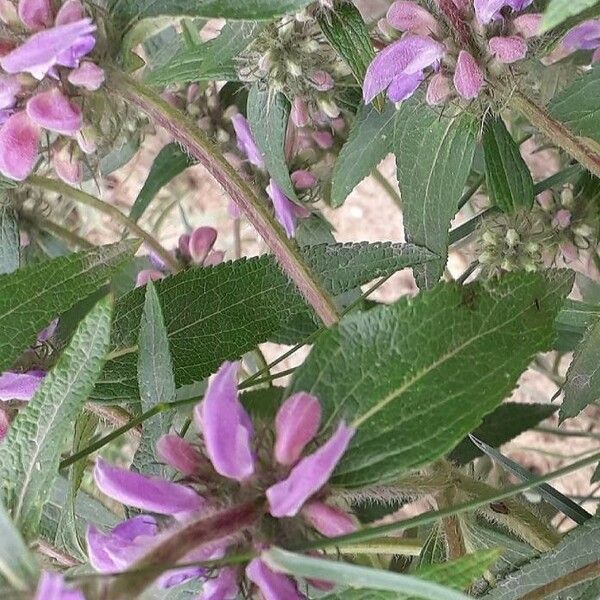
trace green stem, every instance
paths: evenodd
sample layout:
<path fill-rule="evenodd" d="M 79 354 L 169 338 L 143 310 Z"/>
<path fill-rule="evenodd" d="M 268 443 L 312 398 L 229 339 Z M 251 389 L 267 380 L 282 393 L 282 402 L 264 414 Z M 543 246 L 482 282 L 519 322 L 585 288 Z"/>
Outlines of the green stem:
<path fill-rule="evenodd" d="M 400 195 L 388 179 L 381 172 L 378 168 L 375 168 L 371 174 L 373 178 L 384 190 L 397 206 L 401 210 L 403 207 L 402 199 Z"/>
<path fill-rule="evenodd" d="M 172 271 L 176 272 L 180 270 L 180 265 L 173 255 L 160 244 L 157 240 L 124 214 L 116 207 L 80 190 L 70 186 L 63 182 L 35 175 L 31 175 L 26 181 L 33 186 L 60 194 L 70 198 L 76 202 L 92 208 L 107 215 L 127 228 L 135 235 L 144 241 L 169 267 Z"/>
<path fill-rule="evenodd" d="M 318 280 L 316 276 L 304 261 L 295 242 L 287 238 L 284 231 L 271 214 L 266 204 L 239 175 L 218 150 L 206 135 L 183 113 L 170 105 L 153 91 L 122 72 L 114 70 L 109 73 L 108 86 L 128 102 L 142 110 L 155 124 L 162 127 L 193 157 L 201 163 L 224 189 L 230 197 L 235 202 L 270 248 L 282 268 L 294 282 L 299 290 L 327 327 L 338 322 L 339 316 L 334 301 Z"/>
<path fill-rule="evenodd" d="M 533 431 L 550 434 L 563 437 L 580 437 L 592 439 L 596 440 L 600 440 L 600 433 L 596 433 L 583 431 L 563 430 L 555 428 L 539 426 L 534 428 L 533 427 Z"/>
<path fill-rule="evenodd" d="M 512 107 L 522 114 L 527 120 L 550 140 L 577 161 L 594 175 L 600 178 L 600 155 L 594 147 L 583 138 L 578 137 L 565 125 L 551 117 L 545 109 L 539 106 L 519 90 L 508 93 Z"/>
<path fill-rule="evenodd" d="M 37 229 L 41 230 L 63 239 L 71 246 L 80 248 L 85 250 L 93 248 L 94 244 L 79 236 L 67 229 L 39 215 L 35 215 L 31 213 L 23 213 L 24 219 Z"/>

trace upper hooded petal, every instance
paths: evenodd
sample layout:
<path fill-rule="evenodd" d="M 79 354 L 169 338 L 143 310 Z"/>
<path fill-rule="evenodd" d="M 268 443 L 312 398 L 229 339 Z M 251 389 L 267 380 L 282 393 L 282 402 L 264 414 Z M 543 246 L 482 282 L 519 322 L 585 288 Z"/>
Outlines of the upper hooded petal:
<path fill-rule="evenodd" d="M 390 7 L 387 13 L 387 20 L 396 30 L 426 35 L 435 34 L 439 33 L 440 28 L 434 16 L 428 11 L 416 3 L 409 0 L 396 0 Z"/>
<path fill-rule="evenodd" d="M 252 164 L 260 168 L 264 168 L 265 164 L 263 154 L 255 141 L 248 122 L 246 118 L 240 114 L 233 115 L 232 122 L 236 136 L 239 150 L 243 153 Z"/>
<path fill-rule="evenodd" d="M 191 513 L 202 509 L 206 505 L 205 500 L 192 489 L 184 485 L 153 477 L 148 477 L 128 470 L 115 467 L 99 458 L 94 471 L 94 478 L 97 486 L 106 495 L 124 504 L 159 514 L 172 515 L 176 518 L 184 518 Z"/>
<path fill-rule="evenodd" d="M 567 33 L 563 39 L 563 46 L 568 50 L 582 49 L 587 50 L 594 49 L 600 47 L 600 19 L 586 21 L 573 28 Z"/>
<path fill-rule="evenodd" d="M 272 201 L 276 217 L 279 222 L 283 227 L 289 239 L 294 238 L 296 227 L 296 218 L 295 203 L 290 200 L 275 181 L 271 178 L 269 185 L 266 189 L 267 193 Z"/>
<path fill-rule="evenodd" d="M 258 558 L 251 561 L 246 568 L 246 577 L 257 586 L 265 600 L 302 600 L 306 597 L 300 594 L 294 581 L 285 575 L 277 573 L 268 567 L 265 562 Z"/>
<path fill-rule="evenodd" d="M 26 179 L 31 173 L 35 165 L 38 155 L 38 148 L 41 131 L 37 124 L 33 122 L 25 112 L 21 111 L 9 117 L 0 130 L 0 172 L 9 178 L 19 181 Z"/>
<path fill-rule="evenodd" d="M 472 99 L 477 97 L 484 83 L 484 79 L 482 71 L 474 58 L 468 51 L 461 50 L 459 54 L 453 80 L 455 88 L 462 97 L 466 99 Z"/>
<path fill-rule="evenodd" d="M 342 422 L 336 431 L 328 441 L 314 453 L 303 459 L 293 468 L 286 479 L 268 488 L 266 494 L 271 514 L 275 517 L 292 517 L 298 514 L 306 501 L 327 483 L 339 461 L 345 452 L 356 430 Z"/>
<path fill-rule="evenodd" d="M 42 127 L 51 131 L 68 135 L 72 135 L 81 129 L 83 122 L 83 118 L 81 110 L 78 106 L 74 104 L 66 97 L 62 93 L 58 88 L 53 88 L 49 90 L 38 94 L 29 100 L 26 107 L 27 113 L 32 120 Z"/>
<path fill-rule="evenodd" d="M 21 20 L 29 29 L 34 30 L 44 29 L 51 26 L 53 22 L 53 18 L 52 9 L 50 4 L 50 0 L 20 0 L 18 6 L 18 14 Z"/>
<path fill-rule="evenodd" d="M 198 470 L 202 463 L 201 457 L 197 449 L 191 444 L 179 436 L 174 434 L 163 435 L 156 443 L 156 453 L 159 460 L 171 466 L 187 477 L 197 474 Z"/>
<path fill-rule="evenodd" d="M 68 0 L 63 3 L 58 12 L 55 21 L 55 25 L 64 25 L 78 21 L 84 18 L 85 16 L 84 8 L 82 4 L 79 0 Z"/>
<path fill-rule="evenodd" d="M 236 375 L 238 370 L 238 363 L 225 362 L 216 374 L 211 377 L 203 402 L 195 408 L 195 417 L 198 428 L 202 431 L 207 454 L 217 472 L 226 477 L 240 481 L 246 479 L 254 474 L 254 458 L 252 448 L 252 439 L 253 433 L 251 420 L 239 401 Z"/>
<path fill-rule="evenodd" d="M 418 72 L 409 74 L 402 74 L 394 78 L 388 88 L 388 98 L 393 102 L 401 102 L 412 96 L 417 89 L 424 78 L 423 70 Z"/>
<path fill-rule="evenodd" d="M 368 67 L 363 86 L 363 96 L 365 103 L 371 102 L 375 97 L 389 86 L 395 78 L 403 73 L 413 74 L 421 71 L 442 58 L 445 52 L 445 46 L 429 37 L 421 35 L 408 34 L 399 40 L 393 43 L 379 53 Z"/>
<path fill-rule="evenodd" d="M 45 375 L 43 371 L 34 371 L 26 373 L 3 372 L 0 376 L 0 401 L 16 400 L 29 401 L 33 396 L 39 387 Z"/>
<path fill-rule="evenodd" d="M 488 43 L 490 52 L 501 62 L 508 64 L 515 62 L 524 58 L 527 53 L 527 44 L 524 39 L 519 36 L 510 36 L 506 37 L 502 36 L 491 37 Z"/>
<path fill-rule="evenodd" d="M 105 78 L 105 74 L 102 68 L 91 62 L 85 61 L 76 69 L 71 72 L 68 77 L 69 82 L 74 85 L 92 91 L 98 90 L 104 82 Z"/>

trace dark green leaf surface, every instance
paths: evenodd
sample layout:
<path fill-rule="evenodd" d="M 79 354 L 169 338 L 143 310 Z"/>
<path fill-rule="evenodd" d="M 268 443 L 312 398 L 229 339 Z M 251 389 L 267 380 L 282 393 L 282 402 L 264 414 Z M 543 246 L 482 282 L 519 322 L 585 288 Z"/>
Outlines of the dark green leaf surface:
<path fill-rule="evenodd" d="M 164 402 L 171 402 L 175 400 L 176 390 L 169 347 L 169 343 L 159 299 L 154 285 L 151 281 L 146 287 L 145 303 L 141 322 L 138 345 L 138 384 L 142 413 L 150 410 L 157 404 Z M 165 477 L 168 471 L 155 457 L 155 445 L 160 436 L 168 432 L 174 416 L 172 410 L 155 416 L 144 422 L 142 437 L 133 462 L 133 469 L 147 474 Z"/>
<path fill-rule="evenodd" d="M 264 256 L 259 258 L 228 263 L 212 268 L 193 268 L 156 284 L 167 328 L 177 386 L 199 381 L 214 372 L 224 360 L 236 359 L 287 327 L 292 317 L 300 315 L 310 318 L 311 313 L 293 285 L 281 271 L 272 257 Z M 410 245 L 382 243 L 375 244 L 316 245 L 303 251 L 308 263 L 332 293 L 341 293 L 403 268 L 429 260 L 432 254 Z M 144 290 L 138 288 L 117 302 L 115 323 L 111 345 L 112 353 L 94 397 L 99 400 L 138 400 L 136 377 L 138 330 L 144 303 Z"/>
<path fill-rule="evenodd" d="M 37 334 L 55 318 L 101 287 L 126 259 L 130 256 L 135 247 L 130 241 L 99 248 L 86 252 L 69 255 L 21 269 L 14 273 L 0 276 L 0 372 L 9 368 L 13 362 L 24 350 L 35 342 Z"/>
<path fill-rule="evenodd" d="M 438 282 L 445 267 L 451 221 L 458 209 L 458 204 L 470 170 L 476 145 L 477 125 L 467 112 L 455 117 L 441 117 L 439 113 L 422 103 L 422 99 L 417 98 L 403 103 L 397 113 L 395 124 L 394 149 L 396 156 L 398 178 L 404 209 L 404 223 L 407 241 L 427 248 L 442 257 L 438 260 L 414 271 L 420 288 L 430 288 Z"/>
<path fill-rule="evenodd" d="M 348 139 L 341 150 L 334 167 L 332 179 L 331 204 L 335 207 L 341 206 L 352 191 L 393 149 L 393 139 L 394 121 L 396 117 L 396 110 L 394 104 L 388 103 L 383 112 L 379 112 L 371 105 L 367 106 L 361 105 L 350 131 Z"/>
<path fill-rule="evenodd" d="M 600 103 L 598 99 L 600 95 L 600 67 L 597 66 L 577 79 L 566 89 L 553 99 L 549 106 L 549 111 L 552 116 L 565 124 L 577 134 L 594 140 L 600 144 Z"/>
<path fill-rule="evenodd" d="M 307 360 L 295 373 L 289 393 L 304 390 L 320 397 L 324 412 L 324 423 L 327 429 L 343 418 L 358 428 L 352 443 L 337 470 L 336 483 L 357 486 L 385 481 L 427 464 L 448 452 L 510 393 L 535 353 L 550 349 L 554 336 L 553 321 L 573 282 L 567 272 L 554 272 L 547 276 L 518 274 L 485 284 L 475 283 L 465 287 L 446 283 L 415 298 L 348 317 L 319 338 Z"/>
<path fill-rule="evenodd" d="M 517 600 L 545 585 L 584 567 L 600 561 L 600 519 L 595 518 L 574 529 L 551 551 L 532 561 L 516 572 L 512 573 L 493 590 L 485 596 L 486 600 Z M 555 600 L 566 598 L 563 594 L 555 594 L 544 595 L 544 600 Z"/>
<path fill-rule="evenodd" d="M 558 25 L 570 18 L 579 14 L 585 10 L 594 6 L 598 3 L 598 0 L 551 0 L 548 5 L 545 11 L 541 27 L 540 34 L 549 31 Z"/>
<path fill-rule="evenodd" d="M 79 414 L 101 371 L 109 340 L 112 309 L 110 297 L 100 301 L 79 326 L 70 344 L 62 354 L 57 364 L 46 377 L 35 396 L 19 414 L 11 426 L 5 442 L 0 447 L 0 489 L 4 502 L 10 510 L 15 522 L 27 537 L 35 535 L 38 529 L 44 504 L 48 498 L 57 475 L 59 460 L 67 438 L 72 430 L 74 421 Z"/>
<path fill-rule="evenodd" d="M 151 70 L 146 76 L 147 81 L 152 84 L 163 86 L 179 83 L 195 82 L 207 80 L 228 81 L 236 81 L 238 77 L 234 59 L 254 40 L 264 25 L 260 23 L 250 21 L 226 22 L 217 38 L 193 48 L 185 48 L 178 52 L 169 60 L 158 68 Z"/>
<path fill-rule="evenodd" d="M 527 165 L 521 155 L 519 147 L 506 127 L 503 120 L 499 117 L 494 117 L 487 120 L 484 128 L 483 145 L 485 160 L 485 171 L 488 193 L 492 202 L 504 212 L 509 213 L 521 208 L 529 209 L 533 205 L 534 197 L 534 188 L 532 176 Z"/>
<path fill-rule="evenodd" d="M 194 161 L 183 151 L 177 143 L 172 143 L 161 149 L 153 163 L 148 176 L 130 211 L 130 217 L 133 221 L 137 222 L 153 200 L 163 187 L 186 169 L 194 164 Z"/>
<path fill-rule="evenodd" d="M 16 213 L 11 207 L 0 205 L 0 275 L 4 274 L 11 273 L 18 269 L 20 264 L 20 248 L 19 227 Z"/>
<path fill-rule="evenodd" d="M 600 318 L 589 328 L 577 349 L 567 373 L 567 378 L 563 387 L 564 399 L 560 411 L 560 421 L 576 416 L 591 403 L 600 403 Z"/>
<path fill-rule="evenodd" d="M 493 412 L 486 416 L 480 426 L 473 431 L 474 435 L 494 447 L 498 447 L 538 424 L 556 411 L 556 406 L 549 404 L 528 404 L 507 402 L 501 405 Z M 449 458 L 459 464 L 465 464 L 483 454 L 468 438 L 466 438 L 450 453 Z"/>
<path fill-rule="evenodd" d="M 285 156 L 285 145 L 290 109 L 290 104 L 282 93 L 273 94 L 269 89 L 260 90 L 257 84 L 251 88 L 248 98 L 247 115 L 253 135 L 259 147 L 263 153 L 267 170 L 286 195 L 291 200 L 298 201 L 295 189 L 291 180 Z"/>

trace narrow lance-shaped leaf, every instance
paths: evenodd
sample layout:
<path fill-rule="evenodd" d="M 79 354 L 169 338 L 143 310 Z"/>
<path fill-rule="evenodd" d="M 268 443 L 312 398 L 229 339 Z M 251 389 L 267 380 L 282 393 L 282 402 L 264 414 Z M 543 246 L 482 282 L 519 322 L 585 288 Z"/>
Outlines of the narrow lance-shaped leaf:
<path fill-rule="evenodd" d="M 554 338 L 553 321 L 572 284 L 571 276 L 561 271 L 543 275 L 514 274 L 493 282 L 467 285 L 444 284 L 415 298 L 347 317 L 341 323 L 321 336 L 306 361 L 295 373 L 289 392 L 306 391 L 320 398 L 324 412 L 324 425 L 329 426 L 344 417 L 357 428 L 352 444 L 339 465 L 334 480 L 344 485 L 359 486 L 386 481 L 427 464 L 448 452 L 510 393 L 535 353 L 549 349 Z"/>
<path fill-rule="evenodd" d="M 291 180 L 285 154 L 285 144 L 290 112 L 290 105 L 285 96 L 281 93 L 274 94 L 268 90 L 260 90 L 257 84 L 251 88 L 248 98 L 247 114 L 252 132 L 259 147 L 264 154 L 264 158 L 267 170 L 271 176 L 291 200 L 298 201 L 296 192 Z"/>
<path fill-rule="evenodd" d="M 20 250 L 19 227 L 16 213 L 11 207 L 0 205 L 0 275 L 14 272 L 19 268 L 20 260 Z"/>
<path fill-rule="evenodd" d="M 147 286 L 139 336 L 138 371 L 138 385 L 142 412 L 146 412 L 160 403 L 174 401 L 176 392 L 167 333 L 159 300 L 154 284 L 150 282 Z M 166 470 L 157 460 L 155 453 L 155 444 L 161 435 L 167 433 L 172 422 L 173 412 L 167 412 L 155 416 L 144 423 L 141 441 L 133 462 L 133 469 L 151 475 L 166 476 Z"/>
<path fill-rule="evenodd" d="M 486 181 L 490 199 L 504 212 L 509 213 L 521 208 L 529 209 L 533 205 L 534 197 L 534 188 L 532 176 L 527 165 L 523 159 L 518 146 L 500 117 L 492 117 L 487 120 L 484 127 L 483 144 L 485 160 Z"/>
<path fill-rule="evenodd" d="M 8 369 L 21 352 L 34 343 L 38 332 L 48 325 L 52 320 L 101 287 L 136 248 L 137 243 L 124 242 L 81 253 L 74 254 L 24 268 L 10 274 L 0 276 L 0 371 Z"/>
<path fill-rule="evenodd" d="M 429 288 L 437 284 L 443 272 L 446 261 L 450 224 L 458 209 L 458 204 L 471 167 L 476 144 L 477 124 L 471 116 L 464 112 L 454 117 L 441 117 L 438 112 L 423 104 L 422 99 L 416 98 L 402 104 L 396 115 L 394 141 L 394 150 L 396 155 L 398 179 L 404 208 L 404 222 L 407 241 L 424 246 L 441 257 L 438 261 L 415 270 L 418 285 L 422 288 Z"/>
<path fill-rule="evenodd" d="M 70 344 L 62 354 L 57 364 L 46 377 L 34 397 L 18 415 L 12 424 L 6 439 L 0 448 L 0 492 L 16 523 L 27 537 L 35 535 L 39 526 L 44 504 L 48 498 L 57 475 L 59 461 L 66 439 L 72 431 L 73 423 L 79 414 L 101 371 L 109 341 L 112 307 L 112 299 L 106 298 L 98 303 L 80 324 Z"/>

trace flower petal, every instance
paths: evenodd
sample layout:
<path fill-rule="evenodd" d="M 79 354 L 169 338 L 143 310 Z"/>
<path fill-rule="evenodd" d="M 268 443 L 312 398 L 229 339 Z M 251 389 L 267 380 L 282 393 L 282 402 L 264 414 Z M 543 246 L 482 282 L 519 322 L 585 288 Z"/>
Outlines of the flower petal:
<path fill-rule="evenodd" d="M 319 429 L 321 418 L 321 408 L 319 400 L 315 397 L 305 392 L 298 392 L 287 399 L 278 410 L 275 421 L 276 437 L 274 452 L 275 458 L 280 464 L 289 466 L 295 463 L 300 457 L 306 446 L 314 437 Z"/>
<path fill-rule="evenodd" d="M 428 35 L 432 34 L 436 35 L 440 32 L 440 28 L 435 18 L 431 13 L 414 2 L 406 0 L 398 0 L 391 5 L 387 13 L 387 21 L 396 29 L 400 31 Z"/>
<path fill-rule="evenodd" d="M 64 145 L 63 147 L 53 152 L 52 159 L 52 164 L 55 172 L 61 180 L 71 185 L 78 185 L 83 179 L 83 164 L 79 159 L 79 147 L 73 148 L 68 145 Z"/>
<path fill-rule="evenodd" d="M 507 4 L 506 0 L 474 0 L 475 15 L 478 21 L 483 25 L 487 24 L 493 20 L 501 19 L 500 13 L 501 9 Z"/>
<path fill-rule="evenodd" d="M 297 515 L 306 501 L 327 483 L 339 461 L 345 452 L 356 430 L 342 422 L 331 438 L 320 448 L 316 452 L 301 460 L 291 471 L 288 478 L 270 487 L 266 493 L 271 515 L 275 517 L 292 517 Z"/>
<path fill-rule="evenodd" d="M 45 375 L 43 371 L 33 371 L 26 373 L 19 373 L 7 372 L 0 374 L 0 401 L 16 400 L 25 401 L 29 401 L 33 396 L 39 387 Z"/>
<path fill-rule="evenodd" d="M 68 135 L 73 135 L 82 127 L 83 119 L 81 109 L 66 98 L 58 88 L 53 88 L 47 91 L 39 93 L 28 101 L 26 109 L 29 116 L 33 121 L 42 127 L 51 131 Z"/>
<path fill-rule="evenodd" d="M 491 38 L 488 43 L 490 52 L 502 63 L 509 64 L 525 58 L 527 51 L 527 44 L 524 39 L 518 36 L 513 36 L 507 37 L 497 36 Z"/>
<path fill-rule="evenodd" d="M 10 421 L 7 414 L 5 410 L 0 405 L 0 442 L 7 436 L 8 430 L 10 426 Z"/>
<path fill-rule="evenodd" d="M 436 73 L 431 79 L 427 88 L 426 97 L 426 102 L 433 107 L 444 103 L 448 99 L 452 92 L 450 85 L 450 82 L 447 76 L 441 73 Z"/>
<path fill-rule="evenodd" d="M 218 234 L 217 230 L 211 227 L 199 227 L 193 231 L 190 237 L 188 248 L 191 259 L 195 264 L 202 265 L 215 244 Z"/>
<path fill-rule="evenodd" d="M 19 181 L 26 179 L 31 173 L 35 165 L 38 155 L 38 148 L 41 132 L 39 127 L 29 117 L 23 110 L 9 117 L 0 130 L 0 172 L 7 177 Z"/>
<path fill-rule="evenodd" d="M 334 537 L 348 534 L 357 530 L 357 526 L 351 516 L 339 508 L 331 506 L 319 501 L 314 501 L 305 505 L 301 512 L 302 516 L 313 528 L 326 537 Z"/>
<path fill-rule="evenodd" d="M 236 135 L 238 147 L 252 164 L 260 168 L 264 168 L 265 164 L 263 154 L 254 139 L 248 122 L 244 116 L 240 114 L 237 114 L 232 117 L 232 122 Z"/>
<path fill-rule="evenodd" d="M 269 184 L 266 189 L 267 193 L 272 201 L 275 213 L 277 219 L 283 227 L 288 237 L 288 238 L 294 238 L 296 227 L 296 216 L 294 206 L 296 205 L 287 197 L 283 191 L 275 181 L 271 179 Z"/>
<path fill-rule="evenodd" d="M 513 19 L 512 23 L 514 30 L 524 38 L 527 39 L 538 35 L 543 17 L 542 13 L 527 13 L 519 16 Z"/>
<path fill-rule="evenodd" d="M 589 50 L 600 47 L 600 18 L 593 20 L 587 20 L 573 28 L 567 33 L 563 39 L 563 46 L 568 50 L 584 49 Z"/>
<path fill-rule="evenodd" d="M 298 190 L 305 190 L 313 188 L 318 182 L 317 177 L 313 173 L 308 170 L 300 169 L 295 171 L 291 174 L 291 178 L 295 188 Z"/>
<path fill-rule="evenodd" d="M 60 7 L 55 20 L 55 25 L 63 25 L 72 23 L 80 20 L 85 17 L 84 7 L 79 0 L 68 0 Z"/>
<path fill-rule="evenodd" d="M 234 600 L 238 597 L 239 589 L 237 578 L 237 572 L 234 568 L 228 567 L 220 569 L 216 577 L 206 579 L 203 585 L 202 592 L 196 600 Z"/>
<path fill-rule="evenodd" d="M 295 582 L 290 578 L 284 575 L 271 570 L 263 561 L 257 558 L 251 561 L 246 568 L 246 577 L 257 586 L 265 600 L 303 600 L 305 597 L 299 593 Z"/>
<path fill-rule="evenodd" d="M 162 272 L 157 270 L 151 269 L 144 269 L 137 274 L 135 287 L 142 287 L 146 285 L 150 281 L 158 281 L 164 278 L 165 276 Z"/>
<path fill-rule="evenodd" d="M 14 107 L 16 103 L 16 96 L 21 90 L 21 84 L 16 76 L 0 75 L 0 109 L 5 109 Z"/>
<path fill-rule="evenodd" d="M 31 30 L 40 30 L 52 26 L 53 22 L 53 18 L 52 9 L 50 4 L 50 0 L 20 0 L 18 6 L 18 14 L 22 22 Z"/>
<path fill-rule="evenodd" d="M 200 454 L 194 446 L 179 436 L 174 434 L 168 434 L 163 436 L 156 442 L 156 455 L 159 460 L 171 466 L 187 477 L 197 474 L 202 462 Z"/>
<path fill-rule="evenodd" d="M 158 478 L 153 478 L 112 466 L 102 459 L 98 459 L 94 472 L 94 478 L 97 486 L 106 495 L 124 504 L 159 514 L 172 515 L 176 518 L 183 519 L 193 512 L 201 510 L 206 504 L 204 499 L 189 487 Z"/>
<path fill-rule="evenodd" d="M 424 73 L 421 71 L 411 74 L 401 74 L 393 79 L 388 89 L 388 98 L 393 102 L 401 102 L 412 96 L 417 89 L 424 78 Z"/>
<path fill-rule="evenodd" d="M 467 51 L 461 50 L 459 54 L 453 81 L 456 89 L 461 96 L 466 99 L 473 99 L 478 95 L 484 83 L 483 74 L 479 66 L 471 54 Z"/>
<path fill-rule="evenodd" d="M 443 57 L 445 50 L 445 46 L 426 36 L 410 34 L 393 43 L 379 53 L 368 67 L 363 86 L 363 96 L 365 103 L 369 103 L 380 93 L 388 87 L 397 76 L 403 73 L 416 73 L 424 69 Z"/>
<path fill-rule="evenodd" d="M 239 367 L 238 363 L 225 362 L 216 374 L 211 377 L 203 402 L 195 408 L 195 417 L 198 428 L 202 430 L 207 454 L 217 472 L 225 477 L 240 481 L 244 480 L 254 474 L 254 459 L 252 449 L 252 437 L 253 433 L 251 420 L 239 401 L 236 375 Z"/>
<path fill-rule="evenodd" d="M 41 575 L 34 600 L 85 600 L 83 593 L 77 590 L 67 588 L 62 574 L 58 573 L 52 573 L 44 571 Z"/>
<path fill-rule="evenodd" d="M 75 86 L 84 88 L 91 91 L 96 91 L 101 87 L 105 79 L 105 74 L 103 69 L 91 62 L 85 61 L 76 69 L 71 72 L 68 77 L 68 81 Z"/>

